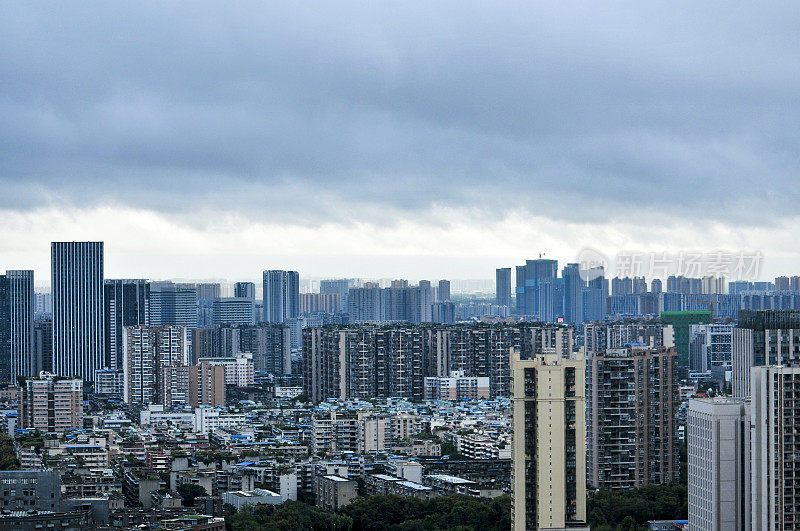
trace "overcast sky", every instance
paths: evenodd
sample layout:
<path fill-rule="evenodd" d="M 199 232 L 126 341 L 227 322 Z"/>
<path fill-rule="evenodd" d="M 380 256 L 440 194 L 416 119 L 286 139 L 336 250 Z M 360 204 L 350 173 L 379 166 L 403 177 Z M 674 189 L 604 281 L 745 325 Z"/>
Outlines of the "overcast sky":
<path fill-rule="evenodd" d="M 800 131 L 800 13 L 796 3 L 666 2 L 332 2 L 328 3 L 142 2 L 2 3 L 0 23 L 0 268 L 35 268 L 38 282 L 48 279 L 50 240 L 105 240 L 107 276 L 256 278 L 264 268 L 297 268 L 303 275 L 426 278 L 491 278 L 496 267 L 515 265 L 542 252 L 566 262 L 587 246 L 612 254 L 620 250 L 744 249 L 764 252 L 764 278 L 781 272 L 800 274 L 798 231 Z"/>

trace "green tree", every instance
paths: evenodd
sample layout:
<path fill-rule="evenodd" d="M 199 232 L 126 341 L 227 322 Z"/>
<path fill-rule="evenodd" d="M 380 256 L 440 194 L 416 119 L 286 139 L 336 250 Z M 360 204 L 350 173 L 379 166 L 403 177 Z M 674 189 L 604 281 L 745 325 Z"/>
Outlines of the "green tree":
<path fill-rule="evenodd" d="M 190 483 L 185 483 L 177 486 L 177 493 L 181 496 L 184 506 L 193 506 L 195 498 L 208 495 L 206 489 L 202 486 Z"/>

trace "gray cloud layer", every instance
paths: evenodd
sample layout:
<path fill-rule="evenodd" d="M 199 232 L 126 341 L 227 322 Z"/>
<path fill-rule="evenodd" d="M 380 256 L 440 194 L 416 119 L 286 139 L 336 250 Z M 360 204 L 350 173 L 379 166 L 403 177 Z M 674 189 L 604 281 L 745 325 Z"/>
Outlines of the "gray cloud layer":
<path fill-rule="evenodd" d="M 387 221 L 391 216 L 422 215 L 434 205 L 472 208 L 491 216 L 511 207 L 562 220 L 623 219 L 633 214 L 717 219 L 729 224 L 764 222 L 764 211 L 777 218 L 795 215 L 798 198 L 800 13 L 795 4 L 636 2 L 594 3 L 391 2 L 335 3 L 297 7 L 296 3 L 80 3 L 68 5 L 5 3 L 0 18 L 0 179 L 8 193 L 0 195 L 0 208 L 29 209 L 46 204 L 87 206 L 110 202 L 186 215 L 201 211 L 237 210 L 253 218 L 311 224 L 326 220 Z"/>

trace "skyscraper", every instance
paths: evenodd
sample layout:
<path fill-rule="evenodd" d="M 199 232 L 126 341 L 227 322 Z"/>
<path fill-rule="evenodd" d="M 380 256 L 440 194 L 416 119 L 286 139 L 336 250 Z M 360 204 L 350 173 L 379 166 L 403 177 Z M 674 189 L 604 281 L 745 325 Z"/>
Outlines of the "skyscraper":
<path fill-rule="evenodd" d="M 790 288 L 790 281 L 789 277 L 784 276 L 776 277 L 774 282 L 776 291 L 788 291 Z"/>
<path fill-rule="evenodd" d="M 376 322 L 381 321 L 384 315 L 382 291 L 380 287 L 370 285 L 359 288 L 350 288 L 348 297 L 349 301 L 348 306 L 349 322 L 353 323 Z"/>
<path fill-rule="evenodd" d="M 562 270 L 562 276 L 564 284 L 564 288 L 563 292 L 564 296 L 563 310 L 564 322 L 572 324 L 578 324 L 584 322 L 583 313 L 583 292 L 587 285 L 580 275 L 579 264 L 575 263 L 569 263 Z"/>
<path fill-rule="evenodd" d="M 166 282 L 150 282 L 150 326 L 175 325 L 194 329 L 197 325 L 198 311 L 196 286 L 194 284 Z"/>
<path fill-rule="evenodd" d="M 437 302 L 445 302 L 450 301 L 450 280 L 439 280 L 438 284 L 437 297 Z"/>
<path fill-rule="evenodd" d="M 800 365 L 800 310 L 740 310 L 739 319 L 736 327 L 732 329 L 732 385 L 733 397 L 748 397 L 751 390 L 751 368 L 755 366 L 774 365 Z"/>
<path fill-rule="evenodd" d="M 558 261 L 540 258 L 535 260 L 527 260 L 525 266 L 516 266 L 516 299 L 517 313 L 521 315 L 530 315 L 542 321 L 553 321 L 556 314 L 561 314 L 562 310 L 563 298 L 557 277 L 557 271 Z"/>
<path fill-rule="evenodd" d="M 800 367 L 770 366 L 753 367 L 751 386 L 751 479 L 750 484 L 752 529 L 772 529 L 779 530 L 800 529 L 800 480 L 797 476 L 797 462 L 800 453 Z"/>
<path fill-rule="evenodd" d="M 111 369 L 122 369 L 123 341 L 123 328 L 128 326 L 145 325 L 150 325 L 150 286 L 146 280 L 140 279 L 127 280 L 121 279 L 107 279 L 104 286 L 105 328 L 106 355 L 105 366 Z"/>
<path fill-rule="evenodd" d="M 628 347 L 588 353 L 586 382 L 587 450 L 587 482 L 597 488 L 636 488 L 644 486 L 670 483 L 677 479 L 679 470 L 677 427 L 677 416 L 679 403 L 677 353 L 674 349 L 639 347 Z"/>
<path fill-rule="evenodd" d="M 548 354 L 529 360 L 521 360 L 516 352 L 512 350 L 513 412 L 512 481 L 513 501 L 512 506 L 513 530 L 520 531 L 531 529 L 564 529 L 582 526 L 586 529 L 586 474 L 585 415 L 584 360 L 580 353 L 572 359 L 566 359 L 556 354 Z"/>
<path fill-rule="evenodd" d="M 688 462 L 688 501 L 690 530 L 722 531 L 730 529 L 743 530 L 751 529 L 749 519 L 750 512 L 748 486 L 750 428 L 747 410 L 748 406 L 743 399 L 719 398 L 690 398 L 686 431 Z"/>
<path fill-rule="evenodd" d="M 511 306 L 511 268 L 498 268 L 496 271 L 496 304 L 500 306 Z"/>
<path fill-rule="evenodd" d="M 37 370 L 52 373 L 53 371 L 53 337 L 52 316 L 43 314 L 36 317 L 34 324 L 34 346 Z"/>
<path fill-rule="evenodd" d="M 124 380 L 123 400 L 127 403 L 151 404 L 157 402 L 157 394 L 161 388 L 162 368 L 188 364 L 189 358 L 187 332 L 185 327 L 165 325 L 161 327 L 133 326 L 124 328 L 123 376 Z"/>
<path fill-rule="evenodd" d="M 274 323 L 282 323 L 287 319 L 299 316 L 299 275 L 298 271 L 268 270 L 263 272 L 263 309 L 265 322 Z"/>
<path fill-rule="evenodd" d="M 33 284 L 35 273 L 31 270 L 11 270 L 0 276 L 0 381 L 14 383 L 18 376 L 34 376 L 38 373 L 35 355 L 34 340 L 34 316 L 35 302 Z"/>
<path fill-rule="evenodd" d="M 79 376 L 85 381 L 94 381 L 96 369 L 104 368 L 105 360 L 105 324 L 103 303 L 104 291 L 104 277 L 103 242 L 52 242 L 51 247 L 51 265 L 53 300 L 53 368 L 55 373 L 62 376 Z"/>
<path fill-rule="evenodd" d="M 339 295 L 339 311 L 345 313 L 349 312 L 349 302 L 348 298 L 350 288 L 355 287 L 355 281 L 352 279 L 333 279 L 331 280 L 322 280 L 320 283 L 320 293 L 335 293 Z"/>
<path fill-rule="evenodd" d="M 234 296 L 238 298 L 247 298 L 251 299 L 255 301 L 255 284 L 252 282 L 236 282 L 234 290 Z"/>

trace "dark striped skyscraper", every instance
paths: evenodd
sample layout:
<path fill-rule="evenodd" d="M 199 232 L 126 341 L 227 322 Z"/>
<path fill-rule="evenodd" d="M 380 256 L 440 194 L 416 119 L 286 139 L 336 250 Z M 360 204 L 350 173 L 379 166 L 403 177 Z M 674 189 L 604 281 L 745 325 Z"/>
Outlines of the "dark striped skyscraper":
<path fill-rule="evenodd" d="M 38 373 L 35 361 L 33 340 L 34 314 L 34 297 L 33 282 L 34 274 L 32 270 L 8 270 L 5 275 L 0 275 L 0 381 L 7 382 L 15 382 L 17 376 L 32 376 Z"/>
<path fill-rule="evenodd" d="M 263 272 L 263 303 L 264 321 L 270 323 L 282 323 L 299 315 L 299 275 L 297 271 L 269 270 Z"/>
<path fill-rule="evenodd" d="M 105 356 L 105 366 L 111 369 L 121 369 L 123 353 L 123 327 L 141 325 L 146 326 L 150 324 L 150 284 L 144 279 L 110 279 L 105 281 L 104 292 L 105 320 Z"/>
<path fill-rule="evenodd" d="M 51 247 L 51 266 L 53 301 L 53 371 L 60 376 L 79 376 L 85 381 L 93 381 L 97 369 L 103 368 L 105 360 L 104 341 L 105 328 L 104 307 L 104 273 L 103 242 L 52 242 Z"/>

